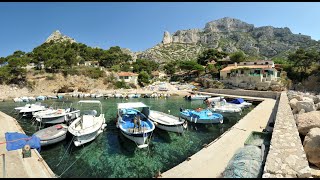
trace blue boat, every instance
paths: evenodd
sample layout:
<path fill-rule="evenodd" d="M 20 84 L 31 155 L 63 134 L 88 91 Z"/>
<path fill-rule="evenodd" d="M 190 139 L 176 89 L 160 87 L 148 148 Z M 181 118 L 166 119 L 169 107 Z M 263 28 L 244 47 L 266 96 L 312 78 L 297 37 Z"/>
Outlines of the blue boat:
<path fill-rule="evenodd" d="M 222 124 L 223 122 L 223 117 L 222 115 L 218 113 L 214 113 L 208 109 L 202 109 L 198 108 L 197 110 L 189 109 L 185 109 L 180 111 L 180 117 L 187 120 L 191 122 L 205 124 L 219 123 Z"/>
<path fill-rule="evenodd" d="M 120 128 L 121 133 L 127 138 L 135 142 L 139 148 L 143 148 L 147 147 L 151 137 L 152 133 L 155 128 L 154 124 L 151 120 L 147 118 L 149 111 L 149 107 L 144 104 L 140 102 L 134 102 L 132 103 L 118 103 L 117 122 L 117 128 Z M 135 108 L 142 108 L 142 112 L 141 112 Z M 139 123 L 136 122 L 141 122 L 139 126 Z"/>
<path fill-rule="evenodd" d="M 57 95 L 58 100 L 59 99 L 63 99 L 63 95 Z"/>
<path fill-rule="evenodd" d="M 45 100 L 46 98 L 46 96 L 40 96 L 36 97 L 36 100 Z"/>

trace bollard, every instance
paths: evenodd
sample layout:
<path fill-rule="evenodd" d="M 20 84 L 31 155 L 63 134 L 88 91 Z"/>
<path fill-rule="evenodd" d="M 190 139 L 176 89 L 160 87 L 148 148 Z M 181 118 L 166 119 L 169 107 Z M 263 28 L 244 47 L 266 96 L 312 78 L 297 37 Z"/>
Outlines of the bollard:
<path fill-rule="evenodd" d="M 3 162 L 3 178 L 6 178 L 6 174 L 5 165 L 5 154 L 2 154 Z"/>

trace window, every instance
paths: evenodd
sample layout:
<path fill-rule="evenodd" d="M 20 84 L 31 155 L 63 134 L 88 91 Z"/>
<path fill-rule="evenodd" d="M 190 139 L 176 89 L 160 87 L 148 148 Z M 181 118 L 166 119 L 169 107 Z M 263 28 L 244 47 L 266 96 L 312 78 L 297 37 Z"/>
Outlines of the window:
<path fill-rule="evenodd" d="M 257 65 L 256 61 L 255 63 L 254 61 L 254 65 Z"/>
<path fill-rule="evenodd" d="M 270 64 L 267 62 L 265 62 L 265 64 Z"/>
<path fill-rule="evenodd" d="M 128 76 L 124 76 L 124 79 L 129 79 L 129 77 Z"/>
<path fill-rule="evenodd" d="M 244 74 L 244 70 L 241 70 L 241 74 Z"/>
<path fill-rule="evenodd" d="M 246 63 L 243 64 L 246 65 Z"/>

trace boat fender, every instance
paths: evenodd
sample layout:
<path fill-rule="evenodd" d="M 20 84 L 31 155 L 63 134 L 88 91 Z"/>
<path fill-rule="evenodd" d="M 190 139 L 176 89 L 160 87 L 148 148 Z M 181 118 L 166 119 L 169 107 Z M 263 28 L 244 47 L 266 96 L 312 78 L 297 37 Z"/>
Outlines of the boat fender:
<path fill-rule="evenodd" d="M 153 123 L 156 125 L 158 125 L 158 123 L 156 122 Z"/>
<path fill-rule="evenodd" d="M 203 109 L 199 107 L 200 108 L 196 108 L 196 111 L 199 112 Z"/>
<path fill-rule="evenodd" d="M 56 127 L 55 125 L 56 129 L 60 129 L 64 128 L 60 125 L 56 125 Z"/>

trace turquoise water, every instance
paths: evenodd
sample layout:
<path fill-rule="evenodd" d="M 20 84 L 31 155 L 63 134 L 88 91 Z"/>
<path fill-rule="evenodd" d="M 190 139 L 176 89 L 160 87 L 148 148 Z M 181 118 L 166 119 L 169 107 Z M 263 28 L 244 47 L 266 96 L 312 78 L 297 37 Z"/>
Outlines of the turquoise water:
<path fill-rule="evenodd" d="M 99 99 L 102 103 L 107 125 L 107 129 L 93 141 L 77 148 L 73 144 L 69 147 L 72 138 L 70 134 L 66 140 L 56 144 L 47 147 L 43 147 L 40 153 L 44 159 L 56 175 L 63 177 L 97 177 L 126 178 L 130 177 L 149 178 L 154 177 L 159 171 L 164 172 L 179 164 L 195 153 L 202 149 L 204 145 L 211 142 L 231 127 L 255 107 L 255 105 L 243 111 L 242 115 L 224 115 L 224 123 L 211 125 L 195 125 L 188 122 L 188 129 L 181 135 L 174 133 L 161 130 L 156 128 L 153 133 L 151 142 L 148 148 L 141 149 L 137 148 L 135 143 L 122 135 L 115 125 L 117 108 L 115 103 L 128 102 L 142 102 L 150 106 L 151 109 L 168 113 L 179 116 L 179 108 L 195 108 L 200 107 L 205 108 L 205 105 L 201 101 L 187 101 L 178 96 L 165 99 L 142 98 L 125 100 L 112 98 L 108 99 Z M 15 115 L 12 111 L 14 107 L 21 106 L 26 103 L 0 102 L 0 110 L 16 118 L 27 135 L 31 135 L 39 129 L 30 119 L 26 119 Z M 55 103 L 57 105 L 62 105 L 60 100 L 49 100 L 42 102 L 48 105 Z M 76 103 L 80 99 L 76 98 L 71 98 L 67 101 Z"/>

